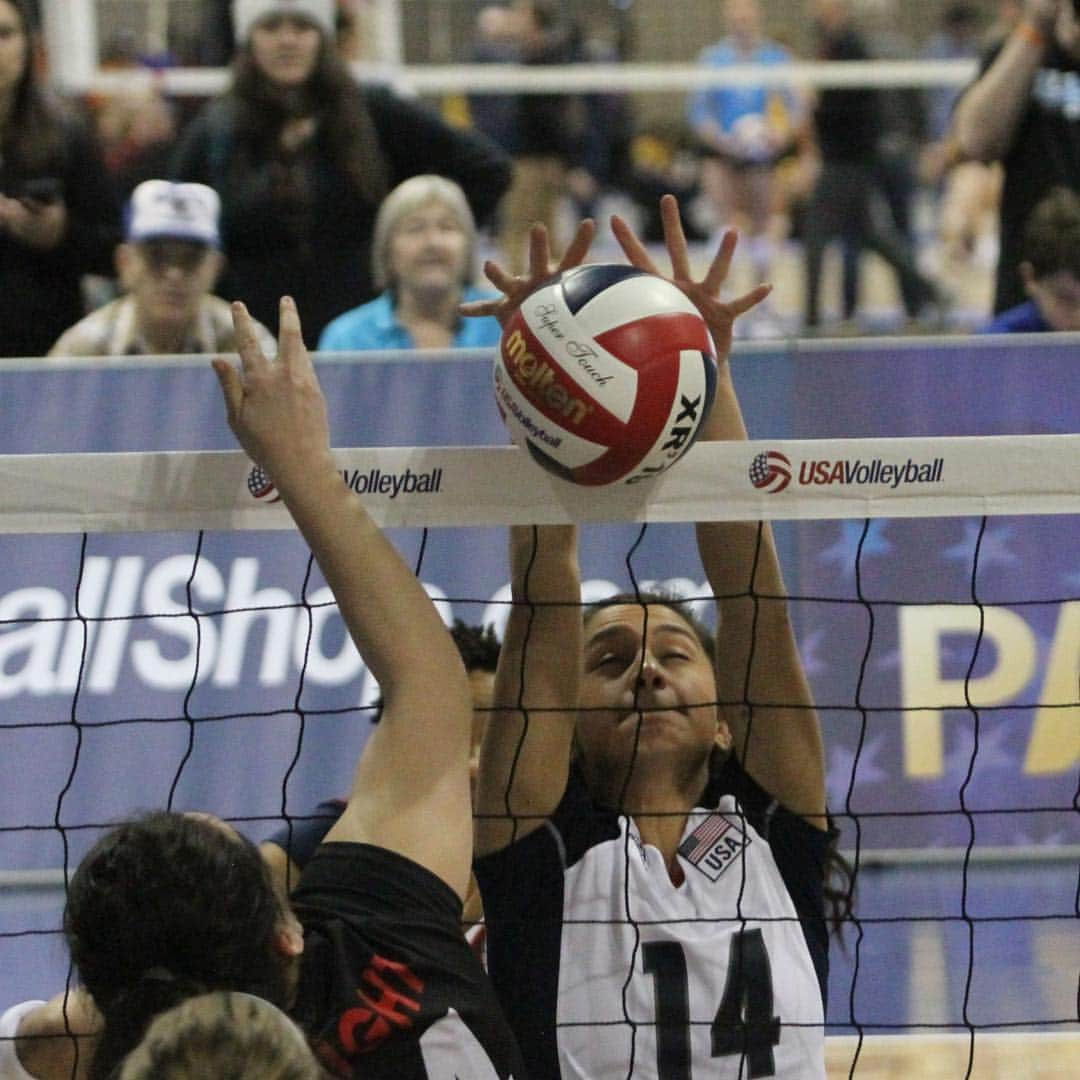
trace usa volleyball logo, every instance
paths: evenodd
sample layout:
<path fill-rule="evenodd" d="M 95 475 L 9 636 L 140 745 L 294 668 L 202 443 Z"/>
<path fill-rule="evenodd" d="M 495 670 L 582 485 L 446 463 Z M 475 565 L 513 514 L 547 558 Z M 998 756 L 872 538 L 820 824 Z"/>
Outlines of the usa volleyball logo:
<path fill-rule="evenodd" d="M 782 453 L 777 451 L 768 451 L 756 454 L 749 468 L 749 477 L 754 487 L 767 493 L 779 493 L 789 485 L 792 477 L 790 460 Z"/>
<path fill-rule="evenodd" d="M 265 501 L 271 503 L 279 501 L 281 497 L 267 472 L 258 465 L 254 465 L 249 473 L 247 480 L 247 487 L 249 492 L 255 500 Z"/>

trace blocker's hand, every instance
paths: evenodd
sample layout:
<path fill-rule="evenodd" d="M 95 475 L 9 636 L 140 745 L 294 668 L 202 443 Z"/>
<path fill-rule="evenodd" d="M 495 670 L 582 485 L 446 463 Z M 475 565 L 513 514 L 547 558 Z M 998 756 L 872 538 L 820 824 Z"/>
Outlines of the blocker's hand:
<path fill-rule="evenodd" d="M 231 429 L 248 455 L 267 471 L 280 491 L 285 495 L 292 481 L 310 477 L 313 469 L 329 464 L 332 469 L 326 404 L 304 341 L 295 301 L 285 296 L 280 302 L 278 361 L 270 361 L 260 349 L 251 317 L 243 303 L 232 303 L 232 313 L 241 365 L 239 370 L 225 359 L 214 359 L 213 366 L 221 385 Z"/>
<path fill-rule="evenodd" d="M 526 297 L 551 277 L 583 263 L 595 235 L 595 222 L 591 219 L 583 219 L 578 226 L 574 237 L 561 259 L 554 264 L 551 256 L 549 239 L 545 225 L 535 223 L 530 232 L 529 255 L 529 270 L 527 274 L 515 276 L 508 273 L 494 261 L 486 261 L 483 268 L 486 277 L 504 295 L 500 298 L 462 303 L 459 308 L 463 316 L 494 316 L 503 327 Z"/>
<path fill-rule="evenodd" d="M 721 289 L 727 278 L 738 238 L 734 230 L 726 230 L 719 248 L 703 279 L 693 279 L 690 264 L 688 246 L 682 225 L 678 202 L 672 194 L 666 194 L 659 200 L 666 248 L 671 262 L 672 271 L 670 277 L 660 271 L 629 224 L 616 214 L 611 219 L 612 230 L 631 265 L 665 278 L 682 290 L 695 305 L 707 322 L 718 352 L 717 360 L 722 362 L 730 352 L 734 320 L 764 300 L 772 290 L 771 284 L 760 284 L 743 295 L 728 302 L 720 301 Z"/>

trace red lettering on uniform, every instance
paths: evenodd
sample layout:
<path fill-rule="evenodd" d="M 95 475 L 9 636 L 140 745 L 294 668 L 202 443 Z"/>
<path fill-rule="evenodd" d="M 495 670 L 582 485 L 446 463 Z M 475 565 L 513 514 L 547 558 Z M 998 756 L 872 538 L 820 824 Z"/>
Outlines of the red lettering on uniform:
<path fill-rule="evenodd" d="M 416 1014 L 420 1012 L 419 996 L 425 987 L 423 981 L 406 965 L 376 955 L 361 976 L 361 985 L 356 992 L 362 1004 L 344 1012 L 338 1021 L 338 1034 L 343 1050 L 349 1056 L 371 1052 L 392 1033 L 406 1030 L 412 1026 Z"/>

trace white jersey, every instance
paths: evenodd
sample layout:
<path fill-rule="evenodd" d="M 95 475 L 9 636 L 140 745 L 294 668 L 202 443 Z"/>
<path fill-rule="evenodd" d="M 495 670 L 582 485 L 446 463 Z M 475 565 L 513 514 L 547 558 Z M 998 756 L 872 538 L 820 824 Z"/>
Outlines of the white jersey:
<path fill-rule="evenodd" d="M 815 966 L 807 940 L 822 955 L 825 947 L 821 899 L 822 868 L 827 836 L 782 809 L 757 822 L 782 848 L 780 859 L 791 863 L 782 877 L 773 849 L 732 794 L 703 799 L 712 806 L 689 815 L 678 857 L 685 881 L 674 885 L 658 849 L 643 845 L 635 823 L 625 816 L 589 808 L 581 788 L 569 792 L 551 821 L 516 844 L 477 863 L 489 930 L 489 965 L 534 1080 L 621 1078 L 652 1080 L 772 1077 L 824 1079 L 823 955 Z M 803 900 L 797 908 L 784 877 L 797 879 L 795 891 Z"/>

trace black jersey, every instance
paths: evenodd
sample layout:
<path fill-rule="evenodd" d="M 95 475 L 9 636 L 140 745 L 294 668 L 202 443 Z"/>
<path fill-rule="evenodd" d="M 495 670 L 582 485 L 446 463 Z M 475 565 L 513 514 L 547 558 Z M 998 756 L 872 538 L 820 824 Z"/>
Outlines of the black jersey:
<path fill-rule="evenodd" d="M 690 813 L 678 854 L 685 881 L 674 886 L 660 852 L 644 843 L 632 819 L 591 804 L 580 777 L 573 770 L 567 792 L 550 821 L 515 844 L 478 860 L 476 870 L 485 904 L 489 968 L 534 1080 L 628 1076 L 647 1078 L 696 1074 L 720 1077 L 774 1076 L 824 1078 L 824 986 L 828 964 L 823 892 L 828 835 L 778 806 L 733 763 L 718 767 L 700 802 L 701 810 Z"/>
<path fill-rule="evenodd" d="M 366 844 L 333 842 L 320 844 L 293 895 L 293 905 L 305 929 L 305 943 L 297 1001 L 293 1012 L 325 1067 L 335 1076 L 392 1080 L 522 1080 L 524 1073 L 518 1049 L 487 977 L 461 933 L 461 901 L 445 882 L 415 862 L 387 850 Z"/>

